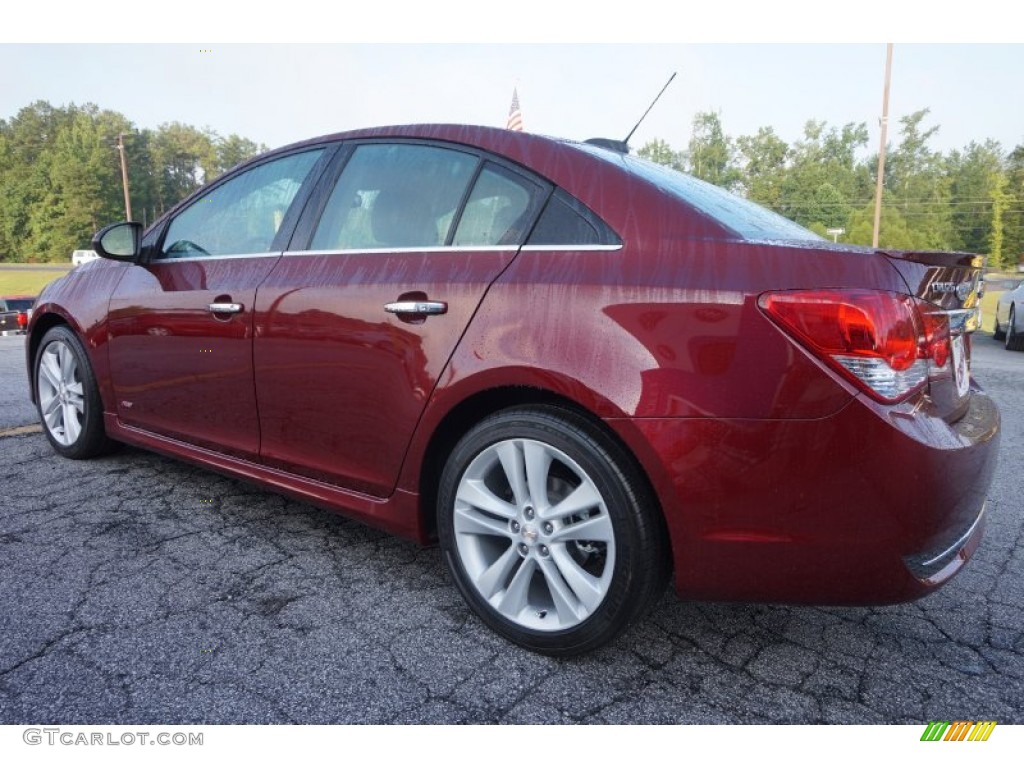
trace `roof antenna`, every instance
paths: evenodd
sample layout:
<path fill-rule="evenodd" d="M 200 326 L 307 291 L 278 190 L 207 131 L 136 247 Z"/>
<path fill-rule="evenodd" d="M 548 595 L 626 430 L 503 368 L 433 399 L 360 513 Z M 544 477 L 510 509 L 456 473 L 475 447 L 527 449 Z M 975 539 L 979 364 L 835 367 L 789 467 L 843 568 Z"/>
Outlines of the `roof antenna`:
<path fill-rule="evenodd" d="M 668 80 L 625 139 L 621 141 L 599 138 L 587 140 L 585 143 L 591 144 L 609 149 L 626 154 L 629 152 L 628 143 L 632 136 L 654 106 L 677 75 L 674 71 Z"/>

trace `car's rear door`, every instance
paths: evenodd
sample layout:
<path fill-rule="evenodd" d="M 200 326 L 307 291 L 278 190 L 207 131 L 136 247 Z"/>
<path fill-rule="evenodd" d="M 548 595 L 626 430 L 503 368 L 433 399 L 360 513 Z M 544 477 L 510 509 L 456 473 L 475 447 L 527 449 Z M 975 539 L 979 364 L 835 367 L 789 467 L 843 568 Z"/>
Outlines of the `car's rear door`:
<path fill-rule="evenodd" d="M 469 150 L 442 145 L 376 141 L 346 147 L 324 189 L 319 209 L 310 203 L 292 246 L 259 289 L 253 359 L 262 436 L 261 458 L 266 464 L 381 498 L 393 491 L 409 441 L 426 403 L 456 345 L 492 281 L 511 263 L 549 191 L 547 185 Z"/>
<path fill-rule="evenodd" d="M 275 157 L 239 172 L 209 189 L 171 217 L 147 262 L 130 267 L 112 295 L 109 310 L 109 357 L 118 417 L 124 424 L 227 453 L 252 458 L 258 457 L 259 433 L 252 365 L 253 317 L 257 288 L 274 267 L 298 218 L 299 209 L 326 162 L 324 146 Z"/>

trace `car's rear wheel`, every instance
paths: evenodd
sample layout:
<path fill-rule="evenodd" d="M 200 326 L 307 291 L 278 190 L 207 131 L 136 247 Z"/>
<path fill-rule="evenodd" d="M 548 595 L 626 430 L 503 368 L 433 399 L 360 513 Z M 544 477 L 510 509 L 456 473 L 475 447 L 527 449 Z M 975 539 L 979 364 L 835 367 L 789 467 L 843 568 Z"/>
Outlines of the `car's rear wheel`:
<path fill-rule="evenodd" d="M 114 444 L 106 437 L 103 427 L 103 409 L 95 378 L 85 349 L 75 334 L 65 326 L 55 326 L 44 335 L 35 358 L 36 402 L 44 432 L 54 449 L 63 456 L 75 459 L 89 458 L 108 451 Z"/>
<path fill-rule="evenodd" d="M 1016 328 L 1015 313 L 1015 307 L 1011 305 L 1007 327 L 1005 333 L 1005 349 L 1013 351 L 1024 351 L 1024 330 L 1020 330 Z"/>
<path fill-rule="evenodd" d="M 998 320 L 998 311 L 995 314 L 994 322 L 993 339 L 997 341 L 1001 341 L 1005 339 L 1005 331 L 1001 327 Z"/>
<path fill-rule="evenodd" d="M 644 481 L 627 454 L 591 423 L 569 410 L 535 407 L 503 411 L 481 422 L 465 435 L 449 457 L 440 483 L 438 528 L 446 565 L 467 602 L 489 626 L 507 638 L 533 651 L 562 656 L 580 654 L 608 643 L 649 606 L 663 588 L 667 572 L 667 551 L 659 514 Z"/>

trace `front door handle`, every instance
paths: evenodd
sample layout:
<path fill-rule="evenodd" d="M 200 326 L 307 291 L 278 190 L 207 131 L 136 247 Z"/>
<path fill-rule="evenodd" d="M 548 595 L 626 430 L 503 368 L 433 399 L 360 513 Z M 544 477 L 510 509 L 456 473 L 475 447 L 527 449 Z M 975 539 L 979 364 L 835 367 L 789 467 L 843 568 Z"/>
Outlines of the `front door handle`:
<path fill-rule="evenodd" d="M 214 314 L 236 314 L 242 312 L 244 308 L 242 304 L 229 302 L 215 302 L 209 304 L 208 307 L 209 311 Z"/>
<path fill-rule="evenodd" d="M 383 305 L 386 312 L 394 314 L 406 314 L 437 315 L 446 313 L 448 307 L 446 302 L 430 301 L 398 301 Z"/>

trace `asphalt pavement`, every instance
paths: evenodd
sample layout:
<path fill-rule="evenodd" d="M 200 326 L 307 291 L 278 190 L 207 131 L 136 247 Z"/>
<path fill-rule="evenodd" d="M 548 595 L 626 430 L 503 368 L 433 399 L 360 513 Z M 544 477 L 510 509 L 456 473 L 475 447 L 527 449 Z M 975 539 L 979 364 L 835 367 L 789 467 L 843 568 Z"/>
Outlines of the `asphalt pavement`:
<path fill-rule="evenodd" d="M 440 554 L 212 472 L 131 448 L 88 463 L 60 459 L 38 432 L 0 437 L 0 723 L 917 723 L 961 719 L 1024 723 L 1024 528 L 1021 479 L 1024 475 L 1024 357 L 978 335 L 973 370 L 1000 405 L 1003 417 L 1002 455 L 989 500 L 987 534 L 973 561 L 950 585 L 917 603 L 871 609 L 681 602 L 669 591 L 653 612 L 614 645 L 584 658 L 561 662 L 532 654 L 500 640 L 471 615 L 442 569 Z M 36 421 L 27 393 L 22 338 L 0 338 L 0 432 Z"/>
<path fill-rule="evenodd" d="M 38 423 L 38 417 L 34 405 L 29 401 L 24 342 L 26 336 L 0 336 L 0 433 L 10 428 Z M 0 460 L 0 468 L 4 464 Z"/>

